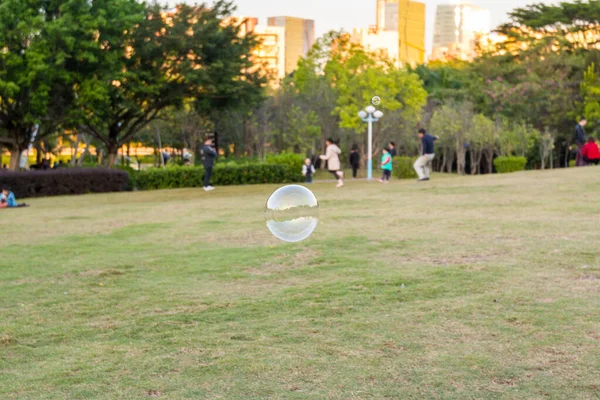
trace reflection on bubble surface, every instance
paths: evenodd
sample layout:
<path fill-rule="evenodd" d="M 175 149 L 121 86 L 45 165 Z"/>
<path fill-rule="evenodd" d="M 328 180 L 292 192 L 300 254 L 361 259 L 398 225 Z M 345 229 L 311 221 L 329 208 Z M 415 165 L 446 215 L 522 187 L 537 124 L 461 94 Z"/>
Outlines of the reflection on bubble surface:
<path fill-rule="evenodd" d="M 319 205 L 317 200 L 313 193 L 308 189 L 302 186 L 296 185 L 291 185 L 280 188 L 269 197 L 265 206 L 265 217 L 267 226 L 274 236 L 283 241 L 288 242 L 299 242 L 306 239 L 311 235 L 318 225 L 319 213 Z"/>

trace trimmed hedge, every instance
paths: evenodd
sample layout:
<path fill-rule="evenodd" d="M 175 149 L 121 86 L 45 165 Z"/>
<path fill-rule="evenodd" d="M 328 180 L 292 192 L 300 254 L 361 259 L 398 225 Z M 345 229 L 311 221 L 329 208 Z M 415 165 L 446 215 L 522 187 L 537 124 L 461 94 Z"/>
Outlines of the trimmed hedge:
<path fill-rule="evenodd" d="M 527 163 L 527 157 L 497 157 L 494 161 L 494 165 L 497 173 L 509 173 L 513 172 L 524 171 Z"/>
<path fill-rule="evenodd" d="M 273 155 L 275 154 L 268 154 L 266 158 L 266 163 L 273 165 L 286 165 L 295 169 L 301 171 L 306 157 L 300 154 L 286 152 L 282 152 L 284 153 Z"/>
<path fill-rule="evenodd" d="M 95 168 L 65 168 L 42 171 L 14 172 L 0 172 L 0 185 L 7 185 L 18 199 L 25 198 L 80 194 L 114 192 L 125 190 L 130 179 L 127 173 L 118 169 Z"/>
<path fill-rule="evenodd" d="M 399 179 L 415 179 L 418 177 L 416 172 L 413 167 L 413 165 L 417 158 L 407 157 L 403 156 L 393 157 L 393 176 Z"/>
<path fill-rule="evenodd" d="M 221 166 L 217 164 L 213 170 L 211 185 L 217 186 L 276 183 L 294 183 L 303 181 L 301 171 L 286 165 L 253 164 L 234 166 Z M 171 167 L 169 168 L 154 168 L 134 173 L 136 189 L 146 190 L 176 188 L 203 187 L 204 167 Z"/>

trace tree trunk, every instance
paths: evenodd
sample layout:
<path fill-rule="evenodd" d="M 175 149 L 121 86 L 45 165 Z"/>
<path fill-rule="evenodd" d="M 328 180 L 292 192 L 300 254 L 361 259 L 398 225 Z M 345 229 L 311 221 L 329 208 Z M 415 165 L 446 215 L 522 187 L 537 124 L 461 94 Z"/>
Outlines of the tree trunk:
<path fill-rule="evenodd" d="M 455 159 L 455 154 L 450 152 L 450 154 L 448 157 L 448 161 L 449 161 L 446 166 L 447 168 L 447 173 L 452 173 L 453 164 Z"/>
<path fill-rule="evenodd" d="M 448 159 L 447 152 L 448 151 L 444 150 L 442 155 L 443 159 L 443 162 L 441 164 L 439 172 L 440 170 L 440 172 L 444 172 L 444 171 L 446 167 L 447 159 Z"/>
<path fill-rule="evenodd" d="M 107 145 L 107 165 L 110 169 L 116 165 L 118 158 L 118 152 L 119 148 L 118 144 L 114 143 L 110 143 L 112 144 Z"/>
<path fill-rule="evenodd" d="M 22 151 L 17 147 L 13 148 L 10 152 L 10 158 L 9 169 L 14 171 L 18 171 L 19 170 L 21 154 Z"/>
<path fill-rule="evenodd" d="M 488 172 L 489 174 L 493 174 L 493 151 L 492 153 L 488 152 L 488 154 L 486 154 L 487 159 L 488 163 Z"/>
<path fill-rule="evenodd" d="M 80 138 L 78 133 L 77 137 L 72 154 L 74 156 L 72 156 L 70 164 L 74 166 L 75 165 L 76 165 L 77 160 L 78 150 L 80 142 Z"/>
<path fill-rule="evenodd" d="M 155 131 L 157 139 L 159 155 L 159 162 L 160 162 L 159 166 L 163 168 L 165 168 L 162 145 L 160 133 L 158 127 L 155 127 Z"/>
<path fill-rule="evenodd" d="M 40 165 L 42 162 L 42 156 L 41 143 L 38 142 L 35 146 L 36 154 L 36 164 Z"/>

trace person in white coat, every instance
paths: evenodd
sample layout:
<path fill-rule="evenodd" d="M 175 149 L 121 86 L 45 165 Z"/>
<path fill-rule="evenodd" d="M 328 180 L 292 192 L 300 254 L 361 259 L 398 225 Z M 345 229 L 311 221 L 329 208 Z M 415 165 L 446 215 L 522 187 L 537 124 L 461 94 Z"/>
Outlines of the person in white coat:
<path fill-rule="evenodd" d="M 332 138 L 326 140 L 327 147 L 325 155 L 321 155 L 320 158 L 325 161 L 327 161 L 328 170 L 332 173 L 338 182 L 337 185 L 338 188 L 344 186 L 343 180 L 344 178 L 344 174 L 341 170 L 340 156 L 341 152 L 340 148 L 336 145 Z"/>

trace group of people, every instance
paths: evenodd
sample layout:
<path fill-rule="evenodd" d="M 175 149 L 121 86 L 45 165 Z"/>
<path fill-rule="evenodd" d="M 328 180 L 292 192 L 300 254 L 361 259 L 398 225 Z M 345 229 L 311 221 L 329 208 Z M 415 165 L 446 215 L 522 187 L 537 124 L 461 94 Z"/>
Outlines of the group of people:
<path fill-rule="evenodd" d="M 413 166 L 418 176 L 418 181 L 421 182 L 430 180 L 430 165 L 435 157 L 434 146 L 434 142 L 438 138 L 428 134 L 425 129 L 420 129 L 418 133 L 422 146 L 422 154 L 416 161 Z M 344 173 L 341 169 L 341 164 L 340 160 L 341 150 L 335 141 L 331 137 L 325 141 L 327 146 L 325 155 L 321 155 L 320 159 L 327 162 L 327 168 L 337 181 L 336 187 L 340 188 L 344 186 Z M 397 156 L 396 146 L 394 142 L 389 142 L 388 146 L 383 149 L 381 159 L 379 165 L 382 171 L 382 176 L 379 180 L 380 183 L 387 184 L 390 180 L 393 167 L 393 157 Z M 353 178 L 357 178 L 357 175 L 360 163 L 360 156 L 358 152 L 358 147 L 354 144 L 350 154 L 349 161 L 353 174 Z M 307 158 L 303 166 L 302 171 L 306 183 L 312 183 L 315 168 L 311 159 Z"/>
<path fill-rule="evenodd" d="M 585 117 L 582 117 L 578 125 L 576 126 L 575 141 L 577 147 L 576 160 L 576 166 L 579 167 L 586 166 L 592 164 L 597 166 L 600 162 L 600 150 L 594 138 L 590 136 L 586 140 L 585 126 L 587 125 L 587 121 Z"/>

